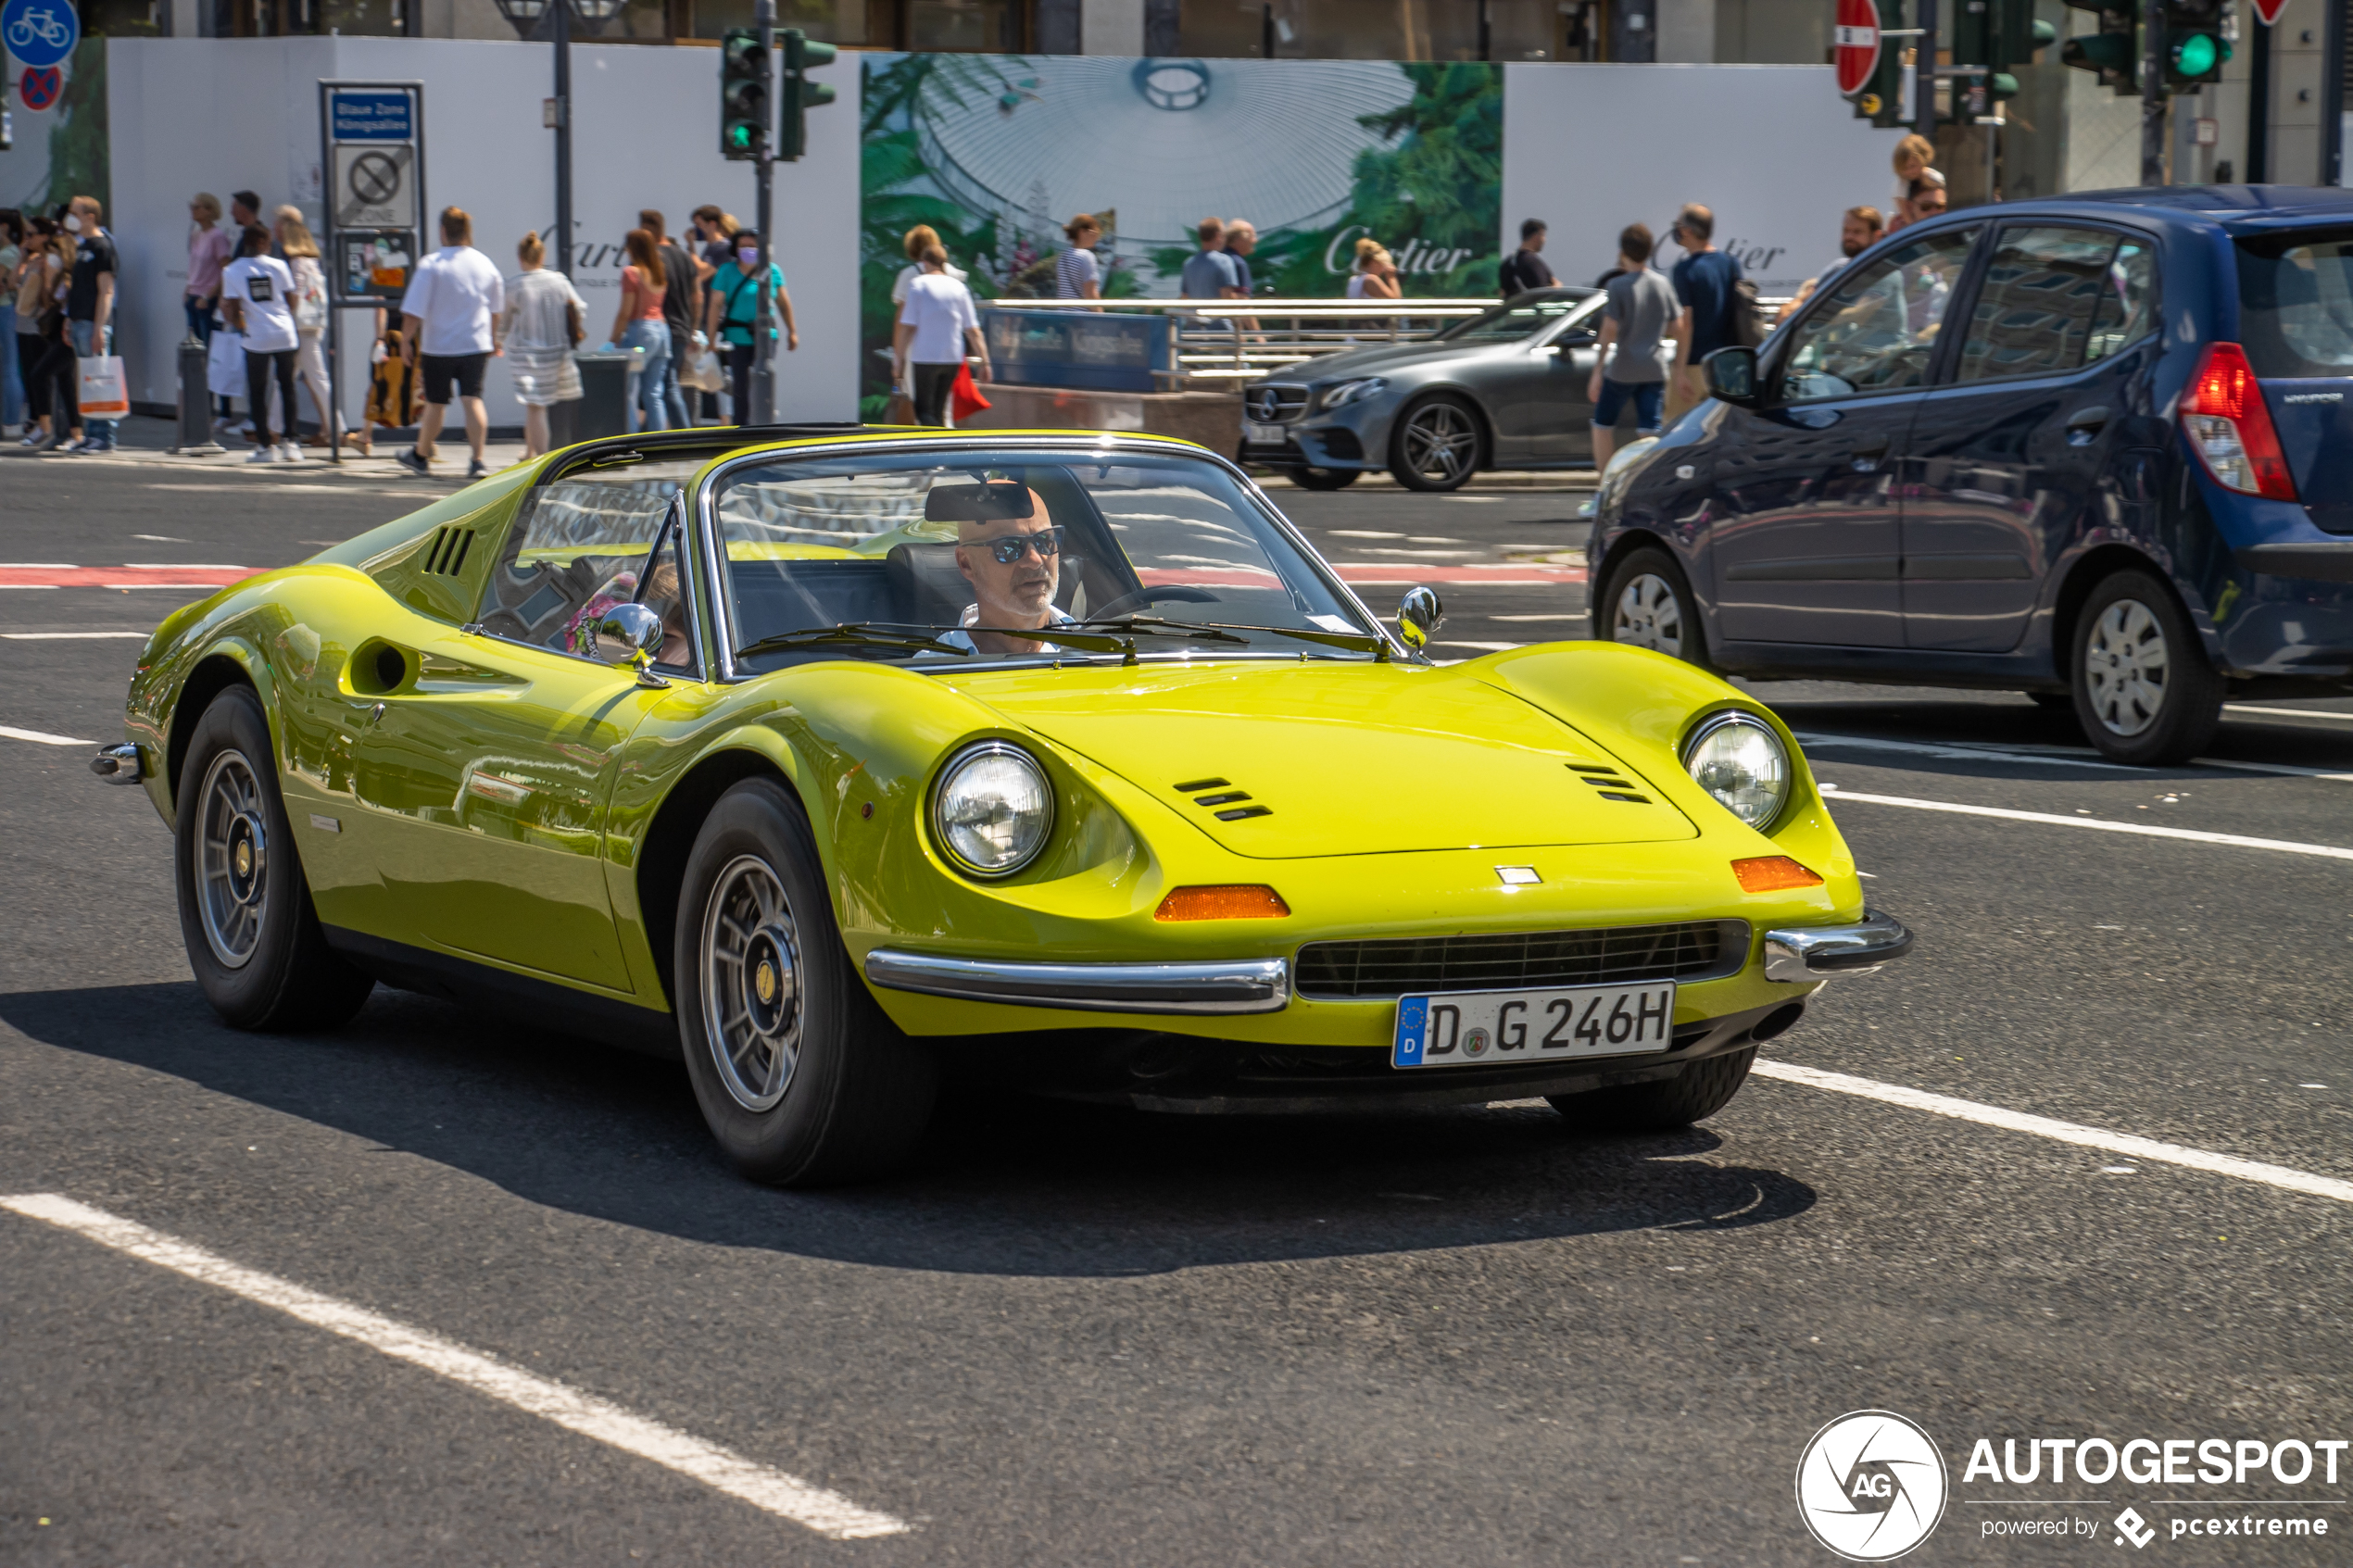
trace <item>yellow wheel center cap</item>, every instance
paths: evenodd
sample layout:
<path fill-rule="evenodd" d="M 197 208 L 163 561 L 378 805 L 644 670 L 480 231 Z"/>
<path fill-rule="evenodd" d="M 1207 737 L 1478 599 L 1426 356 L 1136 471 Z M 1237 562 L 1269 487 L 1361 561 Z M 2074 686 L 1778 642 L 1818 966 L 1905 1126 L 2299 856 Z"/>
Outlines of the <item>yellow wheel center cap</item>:
<path fill-rule="evenodd" d="M 773 963 L 764 960 L 756 967 L 754 977 L 755 989 L 760 1000 L 763 1005 L 773 1003 L 776 997 L 777 985 L 776 974 Z"/>
<path fill-rule="evenodd" d="M 250 875 L 252 869 L 252 850 L 249 843 L 242 842 L 236 847 L 234 859 L 236 873 L 242 878 Z"/>

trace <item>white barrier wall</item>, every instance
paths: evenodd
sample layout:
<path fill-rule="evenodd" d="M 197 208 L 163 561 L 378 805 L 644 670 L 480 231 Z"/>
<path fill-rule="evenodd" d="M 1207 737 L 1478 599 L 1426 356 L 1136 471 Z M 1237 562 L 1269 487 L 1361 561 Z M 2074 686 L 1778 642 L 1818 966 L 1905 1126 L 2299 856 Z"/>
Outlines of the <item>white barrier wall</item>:
<path fill-rule="evenodd" d="M 177 399 L 173 348 L 184 333 L 186 201 L 195 191 L 255 190 L 269 208 L 292 200 L 320 225 L 319 78 L 424 82 L 425 195 L 431 211 L 454 204 L 473 215 L 476 245 L 511 276 L 520 235 L 554 225 L 553 133 L 543 128 L 541 102 L 552 90 L 552 48 L 545 44 L 334 38 L 113 40 L 108 54 L 113 229 L 123 270 L 118 336 L 135 401 L 170 405 Z M 574 44 L 573 72 L 576 283 L 588 305 L 589 345 L 605 341 L 618 306 L 622 240 L 641 207 L 660 208 L 678 233 L 695 207 L 714 201 L 749 225 L 754 216 L 752 167 L 718 154 L 717 53 L 706 48 Z M 817 75 L 836 84 L 842 101 L 811 115 L 812 154 L 799 163 L 777 165 L 774 244 L 795 303 L 801 348 L 780 361 L 776 410 L 783 419 L 854 419 L 857 375 L 858 73 L 850 57 Z M 346 312 L 342 400 L 350 420 L 362 408 L 370 313 Z M 485 391 L 493 423 L 516 424 L 522 416 L 503 363 L 494 359 Z"/>
<path fill-rule="evenodd" d="M 1662 243 L 1661 266 L 1681 254 L 1664 242 L 1680 206 L 1695 201 L 1715 210 L 1717 245 L 1736 255 L 1764 295 L 1787 295 L 1837 257 L 1842 214 L 1849 206 L 1870 205 L 1887 212 L 1894 184 L 1892 156 L 1902 132 L 1876 130 L 1837 94 L 1831 69 L 1813 66 L 1514 64 L 1505 66 L 1504 161 L 1504 249 L 1516 246 L 1520 220 L 1534 216 L 1550 223 L 1545 258 L 1564 283 L 1589 283 L 1613 265 L 1618 234 L 1629 222 L 1644 221 Z"/>

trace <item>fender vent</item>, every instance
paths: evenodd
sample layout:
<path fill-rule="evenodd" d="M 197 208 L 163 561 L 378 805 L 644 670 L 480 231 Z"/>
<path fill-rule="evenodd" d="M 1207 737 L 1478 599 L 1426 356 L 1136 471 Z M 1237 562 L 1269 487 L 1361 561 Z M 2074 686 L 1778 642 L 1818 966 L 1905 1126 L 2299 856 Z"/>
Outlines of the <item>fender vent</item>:
<path fill-rule="evenodd" d="M 1272 809 L 1262 804 L 1239 804 L 1252 800 L 1248 792 L 1231 787 L 1230 781 L 1221 777 L 1209 777 L 1178 783 L 1172 787 L 1178 793 L 1192 797 L 1194 805 L 1204 808 L 1226 808 L 1213 811 L 1218 821 L 1230 822 L 1272 815 Z"/>
<path fill-rule="evenodd" d="M 1568 768 L 1585 782 L 1598 790 L 1601 798 L 1627 803 L 1650 804 L 1649 797 L 1638 792 L 1639 786 L 1623 777 L 1615 770 L 1597 765 L 1582 764 L 1567 764 Z"/>
<path fill-rule="evenodd" d="M 471 529 L 445 526 L 435 529 L 428 542 L 423 569 L 428 574 L 459 576 L 474 538 L 474 531 Z"/>

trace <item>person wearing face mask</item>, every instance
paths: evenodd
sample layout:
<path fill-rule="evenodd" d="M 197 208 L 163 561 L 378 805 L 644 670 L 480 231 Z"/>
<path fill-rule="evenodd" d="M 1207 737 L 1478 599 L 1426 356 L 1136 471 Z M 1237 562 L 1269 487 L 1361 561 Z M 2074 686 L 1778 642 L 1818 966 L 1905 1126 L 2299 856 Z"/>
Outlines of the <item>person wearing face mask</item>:
<path fill-rule="evenodd" d="M 757 233 L 746 229 L 736 233 L 734 261 L 717 271 L 705 289 L 706 330 L 712 342 L 723 346 L 734 403 L 733 418 L 737 426 L 750 422 L 750 380 L 756 356 L 753 334 L 759 308 L 760 242 Z M 783 273 L 772 261 L 767 281 L 774 302 L 774 313 L 764 327 L 772 345 L 778 339 L 774 314 L 782 315 L 785 350 L 798 350 L 798 335 L 793 308 Z"/>

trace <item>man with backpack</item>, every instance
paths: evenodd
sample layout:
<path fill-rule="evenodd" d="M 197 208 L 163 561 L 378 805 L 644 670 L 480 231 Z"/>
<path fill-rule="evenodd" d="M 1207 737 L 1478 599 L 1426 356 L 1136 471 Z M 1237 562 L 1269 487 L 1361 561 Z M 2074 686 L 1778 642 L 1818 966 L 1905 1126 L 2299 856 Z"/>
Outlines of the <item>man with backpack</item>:
<path fill-rule="evenodd" d="M 714 272 L 704 290 L 707 332 L 711 341 L 722 348 L 730 378 L 736 424 L 742 425 L 751 422 L 750 380 L 756 356 L 753 332 L 758 317 L 760 288 L 760 238 L 755 232 L 743 229 L 733 237 L 734 260 Z M 772 344 L 777 339 L 774 316 L 780 312 L 785 329 L 785 349 L 798 350 L 798 334 L 792 305 L 780 270 L 771 263 L 768 278 L 774 307 L 765 330 Z"/>
<path fill-rule="evenodd" d="M 1762 341 L 1755 322 L 1755 289 L 1746 283 L 1738 259 L 1713 245 L 1713 212 L 1705 206 L 1691 203 L 1680 209 L 1673 235 L 1685 253 L 1673 266 L 1670 276 L 1675 295 L 1681 307 L 1676 328 L 1677 350 L 1670 420 L 1707 396 L 1702 361 L 1718 348 Z"/>

